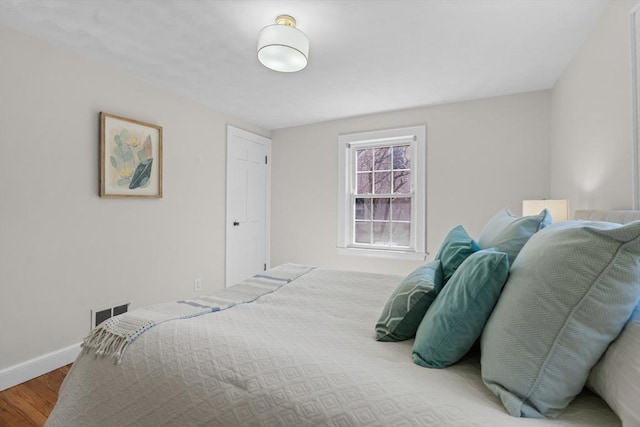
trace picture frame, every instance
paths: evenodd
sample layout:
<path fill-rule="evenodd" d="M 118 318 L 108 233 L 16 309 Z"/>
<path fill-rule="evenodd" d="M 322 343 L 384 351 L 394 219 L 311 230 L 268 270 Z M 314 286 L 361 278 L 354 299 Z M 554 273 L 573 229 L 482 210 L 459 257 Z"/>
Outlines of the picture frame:
<path fill-rule="evenodd" d="M 156 125 L 100 111 L 100 197 L 125 198 L 162 198 L 162 139 L 163 131 L 161 126 Z"/>

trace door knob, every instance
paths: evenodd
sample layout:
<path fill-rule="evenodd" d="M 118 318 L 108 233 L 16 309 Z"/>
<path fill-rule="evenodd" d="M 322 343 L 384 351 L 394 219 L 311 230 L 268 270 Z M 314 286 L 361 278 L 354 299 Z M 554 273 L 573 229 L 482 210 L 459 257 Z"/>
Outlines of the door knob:
<path fill-rule="evenodd" d="M 233 224 L 233 226 L 238 226 L 241 224 L 237 221 L 234 221 Z"/>

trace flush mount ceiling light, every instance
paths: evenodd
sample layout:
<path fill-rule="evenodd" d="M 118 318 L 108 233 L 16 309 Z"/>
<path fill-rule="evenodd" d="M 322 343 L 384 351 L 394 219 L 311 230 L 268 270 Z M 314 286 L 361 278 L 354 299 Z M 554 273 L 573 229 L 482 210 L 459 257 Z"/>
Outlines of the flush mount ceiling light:
<path fill-rule="evenodd" d="M 266 67 L 279 72 L 294 72 L 299 71 L 305 68 L 308 61 L 309 45 L 309 41 L 307 37 L 303 32 L 296 28 L 296 20 L 292 17 L 288 15 L 281 15 L 276 18 L 275 24 L 266 27 L 262 29 L 259 35 L 257 53 L 259 61 Z"/>

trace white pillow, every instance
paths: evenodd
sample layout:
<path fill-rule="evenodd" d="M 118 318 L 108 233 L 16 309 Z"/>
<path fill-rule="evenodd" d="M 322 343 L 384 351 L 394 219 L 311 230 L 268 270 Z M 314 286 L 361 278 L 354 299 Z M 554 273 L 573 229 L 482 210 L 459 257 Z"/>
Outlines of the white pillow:
<path fill-rule="evenodd" d="M 621 420 L 623 427 L 633 427 L 640 426 L 640 399 L 640 350 L 640 305 L 639 305 L 617 339 L 612 343 L 596 365 L 592 369 L 588 378 L 587 386 L 604 399 Z"/>

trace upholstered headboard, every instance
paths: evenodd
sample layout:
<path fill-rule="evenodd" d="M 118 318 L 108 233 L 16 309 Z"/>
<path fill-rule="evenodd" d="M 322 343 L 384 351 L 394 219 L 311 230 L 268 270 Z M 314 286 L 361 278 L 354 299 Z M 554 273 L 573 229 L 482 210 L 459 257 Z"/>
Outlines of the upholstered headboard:
<path fill-rule="evenodd" d="M 640 220 L 640 210 L 575 210 L 574 219 L 579 220 L 600 221 L 604 221 L 625 224 L 633 221 Z"/>

